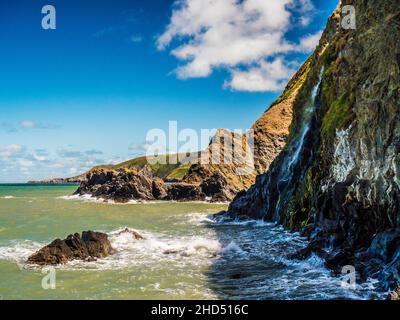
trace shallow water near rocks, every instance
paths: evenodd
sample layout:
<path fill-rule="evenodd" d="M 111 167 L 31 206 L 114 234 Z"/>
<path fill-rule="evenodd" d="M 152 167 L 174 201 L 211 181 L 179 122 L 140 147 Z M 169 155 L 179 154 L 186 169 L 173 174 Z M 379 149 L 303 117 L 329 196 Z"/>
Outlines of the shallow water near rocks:
<path fill-rule="evenodd" d="M 306 241 L 298 235 L 285 232 L 281 227 L 259 221 L 237 222 L 217 222 L 211 219 L 211 214 L 227 208 L 225 204 L 157 202 L 117 205 L 86 198 L 67 197 L 77 188 L 71 185 L 47 186 L 9 185 L 0 187 L 0 298 L 5 299 L 380 299 L 386 295 L 374 292 L 374 280 L 358 285 L 355 290 L 343 289 L 339 278 L 332 277 L 329 271 L 323 267 L 322 261 L 315 256 L 303 262 L 286 259 L 286 255 L 306 246 Z M 43 290 L 41 281 L 45 275 L 40 268 L 26 265 L 25 261 L 29 255 L 56 238 L 64 238 L 70 233 L 92 230 L 107 232 L 117 253 L 109 257 L 92 262 L 75 261 L 56 268 L 56 290 Z M 127 228 L 133 229 L 144 236 L 145 240 L 134 240 L 129 232 L 122 232 Z"/>

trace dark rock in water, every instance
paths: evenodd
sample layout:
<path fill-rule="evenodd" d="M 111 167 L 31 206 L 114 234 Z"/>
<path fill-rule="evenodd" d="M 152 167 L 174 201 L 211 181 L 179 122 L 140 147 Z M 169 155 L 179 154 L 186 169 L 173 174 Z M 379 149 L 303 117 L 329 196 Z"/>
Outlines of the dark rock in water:
<path fill-rule="evenodd" d="M 384 289 L 394 288 L 400 281 L 400 228 L 393 228 L 379 233 L 374 237 L 370 246 L 363 254 L 358 257 L 361 262 L 361 270 L 365 273 L 373 276 L 380 280 Z"/>
<path fill-rule="evenodd" d="M 115 251 L 112 247 L 107 235 L 103 233 L 90 231 L 84 231 L 81 236 L 77 233 L 73 235 L 70 235 L 64 240 L 57 239 L 48 245 L 44 247 L 29 257 L 27 262 L 32 264 L 43 265 L 52 265 L 63 264 L 73 260 L 84 260 L 89 261 L 98 258 L 102 258 L 114 253 Z"/>
<path fill-rule="evenodd" d="M 130 233 L 132 236 L 134 240 L 142 240 L 145 238 L 142 235 L 135 231 L 131 229 L 127 228 L 125 228 L 125 229 L 117 233 L 117 235 L 120 235 L 124 233 Z"/>
<path fill-rule="evenodd" d="M 117 202 L 127 202 L 131 200 L 151 200 L 162 199 L 167 196 L 164 182 L 160 178 L 154 177 L 151 170 L 147 167 L 146 167 L 139 171 L 131 169 L 125 169 L 111 170 L 101 169 L 89 173 L 86 180 L 82 182 L 79 188 L 75 193 L 80 195 L 89 194 L 93 196 L 107 200 L 113 200 Z"/>
<path fill-rule="evenodd" d="M 329 255 L 326 251 L 321 248 L 321 243 L 317 241 L 313 241 L 315 242 L 308 243 L 310 244 L 305 248 L 298 251 L 293 254 L 289 255 L 289 259 L 293 259 L 302 260 L 308 259 L 312 254 L 316 254 L 318 256 L 322 258 L 325 258 Z"/>
<path fill-rule="evenodd" d="M 177 254 L 181 252 L 180 250 L 174 249 L 166 249 L 168 250 L 164 250 L 163 253 L 164 254 L 168 255 Z"/>
<path fill-rule="evenodd" d="M 385 262 L 389 262 L 394 258 L 398 258 L 398 254 L 400 247 L 400 229 L 390 229 L 376 235 L 367 251 L 367 254 L 374 258 L 379 258 Z"/>
<path fill-rule="evenodd" d="M 229 201 L 234 198 L 237 192 L 236 188 L 230 185 L 227 180 L 225 176 L 220 172 L 216 171 L 213 175 L 204 181 L 200 185 L 201 191 L 207 196 L 205 197 L 212 199 L 213 202 L 225 202 Z"/>
<path fill-rule="evenodd" d="M 355 255 L 353 250 L 349 249 L 344 249 L 337 253 L 330 255 L 328 255 L 325 259 L 325 264 L 329 269 L 333 270 L 336 274 L 340 274 L 342 272 L 342 268 L 349 265 L 354 266 L 355 264 Z"/>
<path fill-rule="evenodd" d="M 187 201 L 202 201 L 206 199 L 206 195 L 202 192 L 199 186 L 185 183 L 175 183 L 177 184 L 172 184 L 168 189 L 168 195 L 166 199 L 166 200 Z"/>

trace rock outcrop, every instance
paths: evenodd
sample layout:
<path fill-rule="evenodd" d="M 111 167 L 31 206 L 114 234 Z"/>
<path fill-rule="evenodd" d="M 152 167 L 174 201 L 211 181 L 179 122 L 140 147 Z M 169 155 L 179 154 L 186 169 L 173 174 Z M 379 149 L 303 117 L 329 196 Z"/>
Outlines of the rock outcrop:
<path fill-rule="evenodd" d="M 284 148 L 286 144 L 289 133 L 289 128 L 293 118 L 293 108 L 299 89 L 302 87 L 310 69 L 310 58 L 304 64 L 292 78 L 289 82 L 280 98 L 272 104 L 262 116 L 256 121 L 252 127 L 254 131 L 254 166 L 257 174 L 264 174 L 271 164 Z"/>
<path fill-rule="evenodd" d="M 357 25 L 356 30 L 342 28 L 340 21 L 341 4 L 329 20 L 318 47 L 308 61 L 310 69 L 303 85 L 298 91 L 294 100 L 293 117 L 287 144 L 266 173 L 258 176 L 255 183 L 248 191 L 238 194 L 230 206 L 227 214 L 233 217 L 243 216 L 277 221 L 292 230 L 300 230 L 311 239 L 309 250 L 326 258 L 327 266 L 339 272 L 346 263 L 354 265 L 362 278 L 373 276 L 379 278 L 384 289 L 396 287 L 400 281 L 399 241 L 397 235 L 400 224 L 400 73 L 400 2 L 396 0 L 376 1 L 355 0 L 342 2 L 355 6 Z M 307 250 L 301 254 L 307 256 Z"/>
<path fill-rule="evenodd" d="M 185 201 L 202 201 L 206 200 L 206 198 L 204 194 L 201 190 L 199 186 L 197 185 L 185 183 L 175 183 L 171 185 L 170 185 L 168 189 L 168 195 L 166 199 L 164 200 Z"/>
<path fill-rule="evenodd" d="M 148 201 L 153 200 L 163 200 L 167 195 L 166 188 L 164 182 L 159 178 L 153 176 L 152 171 L 147 167 L 145 167 L 139 171 L 132 169 L 124 169 L 112 170 L 100 169 L 89 173 L 85 181 L 83 181 L 78 189 L 75 193 L 81 195 L 89 194 L 95 197 L 118 202 L 127 202 L 131 200 L 144 200 Z"/>
<path fill-rule="evenodd" d="M 131 160 L 113 167 L 107 166 L 92 169 L 80 181 L 81 185 L 75 194 L 91 194 L 92 196 L 120 202 L 125 202 L 131 200 L 173 200 L 182 201 L 207 200 L 217 202 L 231 201 L 239 191 L 247 190 L 255 181 L 256 176 L 265 172 L 271 163 L 285 146 L 292 118 L 292 109 L 298 91 L 302 86 L 309 71 L 310 63 L 309 60 L 296 74 L 289 83 L 284 93 L 253 125 L 254 138 L 251 142 L 248 136 L 235 133 L 225 129 L 218 129 L 207 149 L 201 152 L 191 154 L 186 158 L 181 159 L 176 165 L 168 164 L 161 166 L 160 172 L 156 172 L 148 165 L 142 165 L 147 161 L 144 157 Z M 171 157 L 176 159 L 176 155 L 166 155 L 165 159 L 167 164 Z M 239 146 L 239 152 L 232 146 Z M 164 170 L 169 174 L 163 175 Z M 164 181 L 169 182 L 167 187 Z M 142 167 L 137 169 L 138 164 Z"/>
<path fill-rule="evenodd" d="M 188 201 L 199 201 L 222 202 L 227 202 L 231 200 L 238 191 L 234 186 L 229 184 L 228 179 L 223 174 L 217 171 L 199 184 L 181 183 L 174 183 L 167 187 L 167 197 L 162 200 Z"/>
<path fill-rule="evenodd" d="M 86 180 L 82 182 L 75 194 L 80 195 L 90 195 L 94 197 L 106 200 L 110 200 L 121 203 L 125 203 L 132 200 L 141 200 L 145 201 L 158 200 L 191 201 L 227 202 L 233 198 L 238 190 L 229 184 L 227 179 L 223 174 L 218 171 L 214 172 L 210 177 L 207 177 L 199 183 L 191 183 L 179 182 L 167 184 L 158 177 L 153 176 L 152 171 L 146 167 L 139 171 L 128 169 L 109 170 L 105 169 L 96 170 L 88 173 Z"/>
<path fill-rule="evenodd" d="M 63 264 L 73 260 L 80 260 L 91 261 L 97 258 L 103 258 L 115 253 L 108 238 L 107 234 L 90 231 L 84 231 L 81 236 L 77 233 L 73 235 L 70 235 L 64 240 L 57 239 L 48 245 L 44 247 L 29 257 L 27 262 L 31 264 L 42 265 L 52 265 Z"/>

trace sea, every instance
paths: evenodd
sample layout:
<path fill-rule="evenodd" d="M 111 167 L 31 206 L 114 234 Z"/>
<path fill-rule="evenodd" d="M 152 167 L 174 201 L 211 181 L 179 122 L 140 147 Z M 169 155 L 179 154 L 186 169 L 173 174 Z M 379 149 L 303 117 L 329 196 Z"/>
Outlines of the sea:
<path fill-rule="evenodd" d="M 73 196 L 78 185 L 45 185 L 9 184 L 0 186 L 0 299 L 71 299 L 161 299 L 176 300 L 181 299 L 302 300 L 349 299 L 383 299 L 387 294 L 376 291 L 377 282 L 373 279 L 349 286 L 347 278 L 333 275 L 320 258 L 313 256 L 304 261 L 291 260 L 287 256 L 307 245 L 307 240 L 296 233 L 289 233 L 277 224 L 261 221 L 234 221 L 215 219 L 213 214 L 227 209 L 227 203 L 212 204 L 204 202 L 134 202 L 118 204 L 89 197 Z M 58 238 L 64 239 L 67 235 L 88 230 L 106 232 L 116 253 L 108 257 L 91 262 L 75 261 L 55 267 L 42 267 L 26 264 L 27 258 L 40 248 Z M 145 239 L 137 241 L 131 236 L 130 229 L 140 233 Z"/>

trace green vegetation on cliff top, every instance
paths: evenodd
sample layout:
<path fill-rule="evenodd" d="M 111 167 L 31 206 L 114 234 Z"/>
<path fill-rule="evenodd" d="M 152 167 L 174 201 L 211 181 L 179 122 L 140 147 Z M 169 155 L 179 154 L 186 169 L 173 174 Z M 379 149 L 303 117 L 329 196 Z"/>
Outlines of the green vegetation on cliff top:
<path fill-rule="evenodd" d="M 180 154 L 178 155 L 175 154 L 171 155 L 166 155 L 165 160 L 160 163 L 151 164 L 147 162 L 147 157 L 145 156 L 138 157 L 118 164 L 113 165 L 109 165 L 99 166 L 93 169 L 101 168 L 113 170 L 124 168 L 129 169 L 137 169 L 139 170 L 145 167 L 146 165 L 150 167 L 154 174 L 158 177 L 169 180 L 181 180 L 186 174 L 189 170 L 191 166 L 187 159 L 180 161 L 175 161 L 184 155 Z M 190 155 L 191 158 L 198 154 L 196 153 Z"/>

